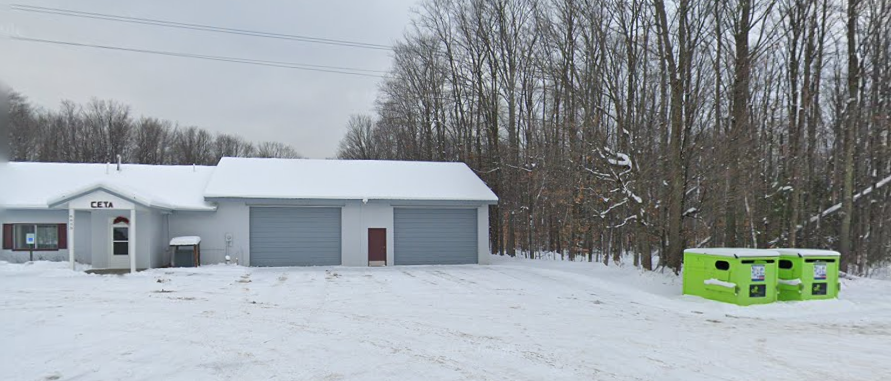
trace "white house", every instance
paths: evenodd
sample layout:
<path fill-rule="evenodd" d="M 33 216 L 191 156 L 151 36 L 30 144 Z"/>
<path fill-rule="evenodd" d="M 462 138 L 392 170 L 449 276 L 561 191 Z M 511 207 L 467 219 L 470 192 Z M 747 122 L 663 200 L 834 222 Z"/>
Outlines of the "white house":
<path fill-rule="evenodd" d="M 0 164 L 0 221 L 3 227 L 0 260 L 19 262 L 35 259 L 75 261 L 104 269 L 137 269 L 169 266 L 171 253 L 168 244 L 174 236 L 196 236 L 201 238 L 201 264 L 222 263 L 227 256 L 245 266 L 273 266 L 343 265 L 347 266 L 486 263 L 488 259 L 488 206 L 497 203 L 496 195 L 463 163 L 223 158 L 217 166 L 175 166 L 42 163 L 17 162 Z"/>

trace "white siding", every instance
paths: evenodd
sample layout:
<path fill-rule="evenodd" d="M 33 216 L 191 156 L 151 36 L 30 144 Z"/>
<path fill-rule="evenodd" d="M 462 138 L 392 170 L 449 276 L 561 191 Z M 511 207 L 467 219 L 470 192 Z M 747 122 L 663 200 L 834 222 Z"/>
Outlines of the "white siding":
<path fill-rule="evenodd" d="M 74 235 L 74 239 L 75 261 L 79 263 L 90 264 L 92 265 L 92 228 L 91 213 L 84 211 L 77 211 L 75 214 L 75 220 L 74 224 L 75 228 Z M 67 261 L 67 249 L 66 251 L 66 258 L 60 259 L 66 261 Z"/>
<path fill-rule="evenodd" d="M 110 211 L 95 211 L 90 213 L 91 235 L 90 244 L 91 242 L 90 250 L 92 258 L 92 266 L 95 268 L 108 268 L 109 263 L 108 256 L 109 223 L 109 219 L 116 215 L 120 215 L 121 213 Z M 78 225 L 84 224 L 75 222 L 75 229 L 78 229 Z"/>
<path fill-rule="evenodd" d="M 137 211 L 137 234 L 136 238 L 137 250 L 137 267 L 140 268 L 140 263 L 144 263 L 145 267 L 156 268 L 163 267 L 169 265 L 169 261 L 167 253 L 167 246 L 162 240 L 162 216 L 160 212 L 154 211 Z"/>
<path fill-rule="evenodd" d="M 90 264 L 95 268 L 106 268 L 108 264 L 109 236 L 110 232 L 109 221 L 116 216 L 123 216 L 129 218 L 129 210 L 104 210 L 102 211 L 77 211 L 75 215 L 75 228 L 74 237 L 76 262 Z M 137 268 L 159 267 L 165 264 L 163 257 L 165 248 L 159 243 L 161 217 L 158 212 L 143 210 L 137 212 Z M 0 216 L 0 223 L 67 223 L 68 210 L 4 210 Z M 68 261 L 68 249 L 61 249 L 57 251 L 48 251 L 34 252 L 35 260 Z M 0 250 L 0 260 L 15 262 L 23 262 L 28 260 L 28 252 L 15 252 L 7 250 Z"/>
<path fill-rule="evenodd" d="M 130 235 L 136 238 L 136 265 L 138 269 L 163 267 L 169 263 L 164 260 L 166 249 L 160 239 L 161 214 L 157 211 L 139 210 L 136 215 L 136 230 L 135 235 Z M 90 240 L 78 236 L 75 241 L 75 245 L 80 241 L 91 242 L 90 250 L 93 268 L 109 268 L 110 235 L 111 223 L 117 216 L 129 218 L 129 210 L 107 210 L 90 212 Z M 75 224 L 75 229 L 80 230 L 86 224 L 78 219 Z M 77 247 L 75 251 L 76 257 L 81 249 Z"/>
<path fill-rule="evenodd" d="M 490 264 L 491 256 L 491 249 L 489 245 L 489 205 L 479 206 L 477 215 L 478 219 L 477 227 L 478 231 L 478 237 L 477 241 L 479 258 L 478 263 L 482 265 Z"/>
<path fill-rule="evenodd" d="M 342 233 L 341 237 L 342 241 L 342 265 L 347 266 L 367 266 L 367 257 L 363 258 L 361 251 L 361 245 L 362 239 L 357 232 L 361 229 L 361 202 L 357 201 L 346 202 L 346 204 L 342 209 Z"/>
<path fill-rule="evenodd" d="M 175 212 L 168 216 L 168 231 L 165 235 L 169 238 L 180 236 L 201 236 L 201 264 L 225 263 L 225 255 L 230 255 L 233 261 L 238 260 L 239 264 L 247 265 L 250 259 L 249 236 L 249 208 L 242 202 L 220 202 L 216 212 Z M 231 245 L 227 247 L 225 236 L 228 232 L 233 238 Z"/>
<path fill-rule="evenodd" d="M 377 202 L 362 203 L 361 201 L 348 201 L 343 210 L 343 228 L 342 241 L 343 259 L 342 264 L 346 266 L 368 266 L 368 228 L 387 228 L 387 263 L 393 265 L 393 208 L 389 203 Z"/>

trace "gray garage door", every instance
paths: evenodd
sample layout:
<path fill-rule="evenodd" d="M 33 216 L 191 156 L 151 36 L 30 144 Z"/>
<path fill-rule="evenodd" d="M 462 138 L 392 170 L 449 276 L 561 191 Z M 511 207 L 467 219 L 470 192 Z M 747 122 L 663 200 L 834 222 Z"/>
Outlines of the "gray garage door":
<path fill-rule="evenodd" d="M 255 266 L 321 266 L 341 264 L 341 208 L 295 207 L 272 208 L 268 207 L 251 207 L 250 212 L 250 265 Z"/>
<path fill-rule="evenodd" d="M 477 209 L 437 209 L 415 208 L 395 208 L 394 213 L 394 252 L 396 265 L 457 264 L 473 264 L 478 263 L 477 245 Z"/>

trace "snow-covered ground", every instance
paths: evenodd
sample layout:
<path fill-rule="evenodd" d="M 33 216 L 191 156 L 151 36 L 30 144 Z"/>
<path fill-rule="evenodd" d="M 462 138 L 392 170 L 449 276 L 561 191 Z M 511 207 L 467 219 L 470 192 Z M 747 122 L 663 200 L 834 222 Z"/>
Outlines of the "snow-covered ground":
<path fill-rule="evenodd" d="M 29 264 L 0 263 L 0 380 L 17 380 L 473 380 L 891 380 L 891 282 L 868 279 L 845 280 L 840 300 L 738 307 L 681 295 L 679 277 L 596 264 L 525 260 L 495 257 L 490 266 L 437 266 L 373 268 L 250 268 L 220 265 L 193 269 L 158 269 L 127 276 L 89 275 L 64 269 L 65 263 L 40 262 Z"/>

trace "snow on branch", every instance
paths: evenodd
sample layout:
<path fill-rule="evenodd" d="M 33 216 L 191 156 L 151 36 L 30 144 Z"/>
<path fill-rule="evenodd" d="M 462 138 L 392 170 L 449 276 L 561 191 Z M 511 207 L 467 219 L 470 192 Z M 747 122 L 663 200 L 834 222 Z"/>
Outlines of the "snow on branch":
<path fill-rule="evenodd" d="M 602 180 L 612 181 L 616 181 L 608 174 L 602 173 L 586 167 L 582 168 Z"/>
<path fill-rule="evenodd" d="M 632 163 L 629 156 L 623 153 L 616 153 L 617 159 L 608 158 L 607 160 L 610 164 L 618 166 L 626 167 L 630 168 L 632 167 Z"/>
<path fill-rule="evenodd" d="M 858 193 L 854 195 L 853 200 L 855 203 L 858 199 L 871 193 L 875 190 L 881 188 L 885 186 L 889 183 L 891 183 L 891 176 L 888 176 L 874 185 L 876 186 L 870 186 Z M 842 203 L 837 203 L 818 214 L 810 218 L 809 221 L 810 223 L 814 223 L 824 217 L 836 212 L 841 209 Z"/>
<path fill-rule="evenodd" d="M 632 170 L 632 162 L 628 154 L 623 153 L 619 152 L 614 152 L 610 149 L 604 146 L 604 151 L 615 157 L 608 157 L 601 155 L 610 164 L 616 166 L 625 167 Z"/>
<path fill-rule="evenodd" d="M 631 191 L 623 184 L 623 188 L 626 195 L 634 200 L 637 204 L 641 204 L 643 200 L 641 200 L 643 199 Z"/>
<path fill-rule="evenodd" d="M 702 247 L 711 241 L 712 237 L 710 235 L 703 240 L 698 243 L 697 244 L 695 247 L 700 248 Z"/>
<path fill-rule="evenodd" d="M 603 211 L 599 213 L 600 217 L 600 218 L 604 218 L 614 209 L 627 203 L 627 200 L 624 200 L 620 202 L 611 206 L 604 211 Z"/>
<path fill-rule="evenodd" d="M 620 228 L 626 225 L 628 222 L 637 220 L 639 216 L 635 215 L 632 215 L 625 218 L 622 223 L 614 226 L 610 226 L 611 229 L 615 229 Z"/>

